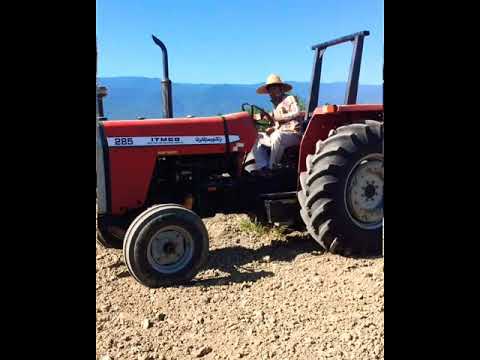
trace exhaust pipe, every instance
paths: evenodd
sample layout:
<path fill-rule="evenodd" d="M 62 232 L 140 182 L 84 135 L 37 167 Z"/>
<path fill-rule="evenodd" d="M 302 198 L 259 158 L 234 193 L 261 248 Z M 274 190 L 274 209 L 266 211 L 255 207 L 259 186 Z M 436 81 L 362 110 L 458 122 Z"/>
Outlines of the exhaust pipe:
<path fill-rule="evenodd" d="M 163 42 L 153 35 L 152 34 L 152 38 L 156 45 L 160 47 L 162 51 L 163 57 L 163 70 L 164 76 L 162 82 L 161 80 L 162 86 L 162 92 L 164 111 L 164 118 L 173 118 L 172 93 L 171 82 L 169 78 L 168 69 L 168 55 L 167 50 Z"/>
<path fill-rule="evenodd" d="M 106 95 L 107 97 L 108 92 L 107 88 L 103 86 L 97 86 L 97 100 L 98 112 L 98 116 L 100 119 L 104 119 L 105 118 L 103 102 L 103 99 Z"/>

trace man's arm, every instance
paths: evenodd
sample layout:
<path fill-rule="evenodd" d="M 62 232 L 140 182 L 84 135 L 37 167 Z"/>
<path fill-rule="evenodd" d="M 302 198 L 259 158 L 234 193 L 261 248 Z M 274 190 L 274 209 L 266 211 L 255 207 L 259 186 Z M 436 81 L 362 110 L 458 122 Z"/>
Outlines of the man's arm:
<path fill-rule="evenodd" d="M 287 98 L 288 104 L 288 113 L 283 114 L 279 114 L 275 117 L 275 121 L 279 122 L 281 124 L 288 122 L 300 116 L 300 109 L 297 101 L 295 97 L 291 95 Z"/>

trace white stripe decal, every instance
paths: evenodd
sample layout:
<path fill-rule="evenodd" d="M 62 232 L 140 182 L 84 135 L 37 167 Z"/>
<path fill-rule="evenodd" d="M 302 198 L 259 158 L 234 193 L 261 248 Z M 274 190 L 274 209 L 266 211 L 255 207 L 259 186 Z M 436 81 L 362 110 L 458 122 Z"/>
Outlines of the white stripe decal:
<path fill-rule="evenodd" d="M 225 144 L 225 135 L 209 135 L 205 136 L 163 136 L 141 137 L 108 137 L 108 147 L 131 147 L 154 146 L 164 146 L 187 145 L 202 145 L 221 144 Z M 230 144 L 240 140 L 239 135 L 229 135 Z"/>

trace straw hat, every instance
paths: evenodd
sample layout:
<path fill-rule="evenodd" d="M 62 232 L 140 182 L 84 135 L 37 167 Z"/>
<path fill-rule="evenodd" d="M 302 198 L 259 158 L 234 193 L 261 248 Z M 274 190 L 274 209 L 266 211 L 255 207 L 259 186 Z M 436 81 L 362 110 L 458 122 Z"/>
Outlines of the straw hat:
<path fill-rule="evenodd" d="M 288 92 L 292 89 L 292 85 L 283 82 L 279 76 L 275 74 L 270 74 L 272 75 L 269 75 L 265 84 L 259 87 L 256 91 L 257 94 L 268 94 L 268 90 L 267 89 L 269 85 L 277 84 L 282 85 L 283 89 L 284 92 Z"/>

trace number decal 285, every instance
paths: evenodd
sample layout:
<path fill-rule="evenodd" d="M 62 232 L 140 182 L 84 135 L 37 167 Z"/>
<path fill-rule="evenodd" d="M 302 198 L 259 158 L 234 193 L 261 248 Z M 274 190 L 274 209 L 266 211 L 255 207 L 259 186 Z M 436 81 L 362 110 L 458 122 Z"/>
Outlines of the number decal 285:
<path fill-rule="evenodd" d="M 133 139 L 131 138 L 122 137 L 120 138 L 115 138 L 115 146 L 124 146 L 133 145 Z"/>

